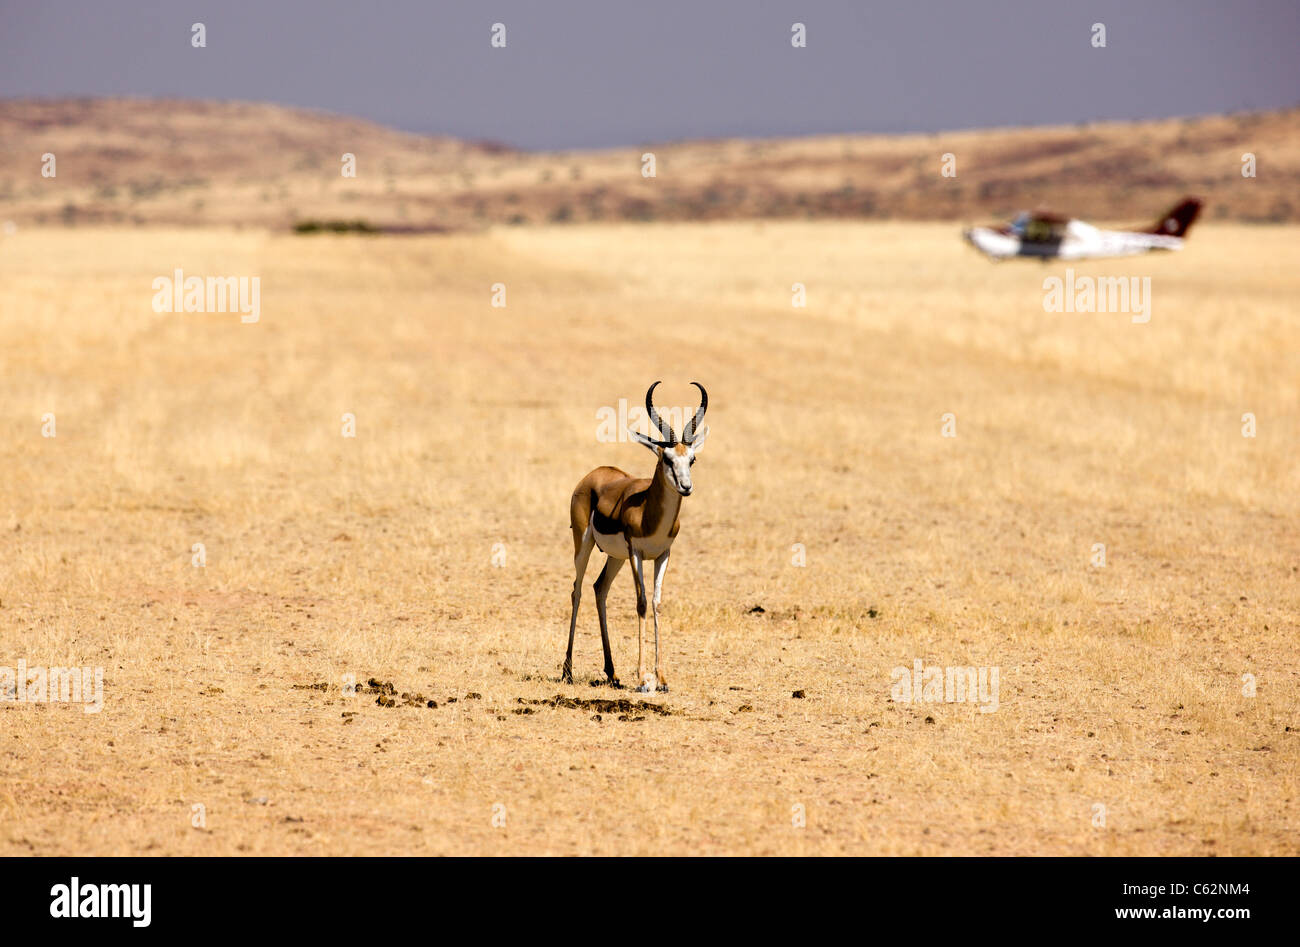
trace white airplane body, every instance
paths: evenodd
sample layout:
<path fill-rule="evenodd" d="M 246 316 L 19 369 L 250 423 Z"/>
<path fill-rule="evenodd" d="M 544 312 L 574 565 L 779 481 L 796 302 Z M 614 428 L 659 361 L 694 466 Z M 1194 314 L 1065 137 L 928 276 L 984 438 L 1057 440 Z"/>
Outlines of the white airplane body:
<path fill-rule="evenodd" d="M 1074 260 L 1128 256 L 1158 250 L 1177 250 L 1182 248 L 1186 234 L 1201 209 L 1201 201 L 1189 198 L 1173 208 L 1152 229 L 1126 231 L 1102 229 L 1083 221 L 1042 212 L 1020 214 L 1007 225 L 1000 227 L 974 227 L 963 232 L 964 239 L 994 261 L 1017 257 Z"/>

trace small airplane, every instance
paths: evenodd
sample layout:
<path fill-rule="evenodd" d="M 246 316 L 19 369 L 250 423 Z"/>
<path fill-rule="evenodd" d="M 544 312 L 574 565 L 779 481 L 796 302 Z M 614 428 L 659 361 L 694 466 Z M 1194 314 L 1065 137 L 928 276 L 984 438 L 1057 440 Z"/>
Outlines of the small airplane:
<path fill-rule="evenodd" d="M 1072 260 L 1133 255 L 1155 250 L 1181 250 L 1186 234 L 1202 209 L 1202 201 L 1188 197 L 1172 208 L 1150 229 L 1129 231 L 1105 230 L 1080 220 L 1042 211 L 1020 213 L 1006 226 L 974 227 L 963 231 L 964 240 L 995 261 L 1018 257 Z"/>

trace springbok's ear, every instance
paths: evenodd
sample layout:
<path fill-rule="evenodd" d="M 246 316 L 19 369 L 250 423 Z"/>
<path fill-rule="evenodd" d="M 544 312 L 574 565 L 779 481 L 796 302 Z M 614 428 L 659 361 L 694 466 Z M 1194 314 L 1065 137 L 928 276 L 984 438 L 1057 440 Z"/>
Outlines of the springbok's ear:
<path fill-rule="evenodd" d="M 628 428 L 628 434 L 633 440 L 645 447 L 653 451 L 658 454 L 658 445 L 649 437 L 633 429 Z"/>
<path fill-rule="evenodd" d="M 707 425 L 698 431 L 690 446 L 693 452 L 699 450 L 708 436 L 710 428 Z"/>

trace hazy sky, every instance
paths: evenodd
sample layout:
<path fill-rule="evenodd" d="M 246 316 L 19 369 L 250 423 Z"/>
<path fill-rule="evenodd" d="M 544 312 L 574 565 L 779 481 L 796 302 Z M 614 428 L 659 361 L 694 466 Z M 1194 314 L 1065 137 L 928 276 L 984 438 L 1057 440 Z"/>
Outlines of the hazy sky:
<path fill-rule="evenodd" d="M 634 144 L 693 137 L 764 136 L 853 131 L 892 132 L 1183 115 L 1293 105 L 1300 101 L 1300 0 L 990 0 L 852 2 L 848 0 L 483 0 L 373 0 L 302 2 L 268 0 L 0 0 L 0 97 L 126 95 L 269 101 L 353 114 L 409 130 L 497 140 L 532 149 Z M 207 27 L 207 48 L 191 48 L 189 28 L 198 21 Z M 793 22 L 807 24 L 808 48 L 791 48 Z M 491 26 L 506 24 L 507 48 L 490 48 Z M 1106 49 L 1089 44 L 1095 21 L 1106 24 Z"/>

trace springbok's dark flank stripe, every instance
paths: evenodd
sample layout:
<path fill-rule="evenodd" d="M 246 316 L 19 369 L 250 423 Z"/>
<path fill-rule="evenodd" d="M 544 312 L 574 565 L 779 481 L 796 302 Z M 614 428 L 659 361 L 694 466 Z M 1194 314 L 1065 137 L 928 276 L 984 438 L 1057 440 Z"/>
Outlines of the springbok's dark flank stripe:
<path fill-rule="evenodd" d="M 602 512 L 598 508 L 592 511 L 592 525 L 596 532 L 606 535 L 617 535 L 621 534 L 623 530 L 622 525 L 618 519 L 609 516 Z"/>

